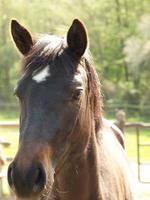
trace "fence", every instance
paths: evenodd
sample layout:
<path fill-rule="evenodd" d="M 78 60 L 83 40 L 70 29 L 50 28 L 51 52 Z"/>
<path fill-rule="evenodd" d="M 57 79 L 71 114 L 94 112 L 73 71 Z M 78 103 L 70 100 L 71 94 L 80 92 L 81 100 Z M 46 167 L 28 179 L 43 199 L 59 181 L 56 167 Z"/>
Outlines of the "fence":
<path fill-rule="evenodd" d="M 137 142 L 136 140 L 137 148 L 137 156 L 138 172 L 138 178 L 140 182 L 146 183 L 150 183 L 150 179 L 149 181 L 143 181 L 141 177 L 141 165 L 149 165 L 150 167 L 150 161 L 149 162 L 144 162 L 140 161 L 142 160 L 142 157 L 140 153 L 140 149 L 143 147 L 145 147 L 150 148 L 150 139 L 149 142 L 145 143 L 141 143 L 140 136 L 140 129 L 150 129 L 150 123 L 145 123 L 139 122 L 137 123 L 125 123 L 124 126 L 126 128 L 134 128 L 136 132 L 136 138 Z M 149 160 L 150 160 L 150 156 L 149 155 Z"/>
<path fill-rule="evenodd" d="M 104 103 L 104 112 L 108 118 L 115 118 L 115 113 L 119 110 L 123 110 L 125 112 L 128 119 L 130 118 L 134 118 L 139 121 L 150 122 L 150 105 L 144 105 L 128 104 L 124 103 L 120 104 L 113 104 L 109 103 L 111 104 L 106 103 L 105 105 Z"/>
<path fill-rule="evenodd" d="M 140 130 L 143 129 L 150 129 L 150 123 L 146 123 L 140 122 L 136 123 L 126 122 L 125 119 L 126 114 L 123 110 L 119 110 L 116 115 L 116 118 L 115 124 L 116 124 L 124 133 L 126 128 L 134 128 L 135 130 L 136 135 L 137 153 L 138 174 L 138 177 L 139 181 L 143 181 L 141 179 L 141 175 L 140 166 L 144 164 L 149 164 L 150 166 L 150 163 L 142 163 L 141 160 L 140 149 L 144 147 L 150 148 L 150 142 L 148 143 L 141 143 L 140 138 Z M 146 112 L 143 110 L 146 110 L 147 116 L 150 116 L 150 106 L 144 107 L 140 107 L 136 105 L 115 105 L 109 104 L 111 105 L 106 105 L 105 108 L 107 115 L 112 112 L 113 114 L 114 115 L 115 111 L 119 109 L 119 108 L 123 108 L 123 109 L 128 111 L 127 115 L 129 113 L 128 109 L 129 110 L 133 112 L 139 112 L 140 109 L 142 113 Z M 18 123 L 14 122 L 0 122 L 0 128 L 16 128 L 18 127 Z M 16 109 L 19 107 L 14 104 L 13 105 L 9 105 L 9 108 L 16 111 Z M 7 108 L 8 109 L 7 105 L 5 105 Z M 5 110 L 5 107 L 2 108 Z M 2 106 L 0 103 L 0 107 Z M 150 119 L 149 117 L 148 119 Z"/>
<path fill-rule="evenodd" d="M 0 169 L 0 199 L 4 199 L 4 189 L 6 185 L 6 183 L 7 171 L 2 169 L 1 171 Z M 0 128 L 18 128 L 19 124 L 15 122 L 0 122 Z M 8 148 L 11 144 L 11 143 L 5 140 L 0 140 L 0 145 L 5 146 L 3 147 Z M 5 158 L 7 162 L 5 162 L 6 165 L 11 162 L 13 158 L 11 157 L 5 157 Z M 8 192 L 11 194 L 11 191 Z"/>
<path fill-rule="evenodd" d="M 136 133 L 136 137 L 137 151 L 137 156 L 138 172 L 138 178 L 140 182 L 145 182 L 141 180 L 141 170 L 140 166 L 144 164 L 150 165 L 150 161 L 149 163 L 145 163 L 141 162 L 140 148 L 141 149 L 143 147 L 149 147 L 150 149 L 150 142 L 148 143 L 141 143 L 140 138 L 140 130 L 143 129 L 150 129 L 150 123 L 135 122 L 133 123 L 125 122 L 125 115 L 123 111 L 119 111 L 117 116 L 117 118 L 115 123 L 124 133 L 126 128 L 134 128 Z M 0 124 L 0 128 L 17 128 L 19 126 L 18 123 L 14 122 L 4 122 L 2 123 L 2 121 Z"/>
<path fill-rule="evenodd" d="M 123 131 L 121 132 L 125 132 L 125 129 L 128 128 L 134 128 L 136 133 L 136 138 L 137 152 L 137 156 L 138 172 L 138 178 L 140 182 L 143 182 L 150 183 L 150 179 L 149 181 L 143 181 L 141 178 L 141 165 L 150 165 L 150 162 L 145 163 L 141 162 L 142 157 L 140 153 L 141 148 L 144 147 L 150 148 L 150 141 L 146 143 L 142 143 L 140 139 L 140 130 L 143 129 L 150 129 L 150 123 L 137 122 L 132 123 L 126 122 L 125 117 L 125 112 L 123 110 L 119 110 L 116 115 L 116 119 L 115 124 Z M 149 159 L 150 161 L 150 157 L 149 155 Z"/>
<path fill-rule="evenodd" d="M 114 119 L 116 111 L 121 109 L 125 111 L 125 112 L 128 117 L 133 116 L 139 116 L 139 115 L 143 117 L 149 117 L 150 120 L 150 105 L 144 105 L 132 104 L 128 104 L 124 102 L 121 104 L 116 104 L 112 103 L 104 102 L 104 111 L 108 117 L 108 118 L 113 117 Z M 16 112 L 18 111 L 19 113 L 19 104 L 18 102 L 10 103 L 4 103 L 0 102 L 0 110 L 1 112 L 5 111 Z"/>

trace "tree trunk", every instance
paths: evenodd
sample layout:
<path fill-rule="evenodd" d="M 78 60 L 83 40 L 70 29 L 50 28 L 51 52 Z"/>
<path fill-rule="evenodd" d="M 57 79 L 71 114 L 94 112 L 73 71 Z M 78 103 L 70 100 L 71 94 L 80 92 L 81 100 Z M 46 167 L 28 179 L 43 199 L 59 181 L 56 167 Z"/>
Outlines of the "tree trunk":
<path fill-rule="evenodd" d="M 122 30 L 122 25 L 121 12 L 121 8 L 120 1 L 119 0 L 115 0 L 116 10 L 116 16 L 117 20 L 116 18 L 118 26 L 118 31 L 121 32 Z M 124 59 L 123 63 L 124 67 L 124 72 L 125 80 L 128 81 L 129 74 L 128 76 L 129 73 L 128 72 L 128 67 Z M 121 52 L 122 52 L 124 45 L 124 40 L 122 36 L 120 38 L 120 48 Z"/>

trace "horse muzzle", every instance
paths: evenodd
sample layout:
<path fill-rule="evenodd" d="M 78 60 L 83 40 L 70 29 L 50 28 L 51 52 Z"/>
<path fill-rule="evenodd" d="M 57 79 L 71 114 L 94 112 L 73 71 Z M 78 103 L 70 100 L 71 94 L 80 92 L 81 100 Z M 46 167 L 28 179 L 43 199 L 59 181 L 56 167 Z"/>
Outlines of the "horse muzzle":
<path fill-rule="evenodd" d="M 13 161 L 10 165 L 8 169 L 8 182 L 11 188 L 19 199 L 29 199 L 29 198 L 33 199 L 32 196 L 34 197 L 39 196 L 42 191 L 43 191 L 46 184 L 46 173 L 43 166 L 40 162 L 33 162 L 26 168 L 22 168 L 18 166 L 16 161 Z"/>

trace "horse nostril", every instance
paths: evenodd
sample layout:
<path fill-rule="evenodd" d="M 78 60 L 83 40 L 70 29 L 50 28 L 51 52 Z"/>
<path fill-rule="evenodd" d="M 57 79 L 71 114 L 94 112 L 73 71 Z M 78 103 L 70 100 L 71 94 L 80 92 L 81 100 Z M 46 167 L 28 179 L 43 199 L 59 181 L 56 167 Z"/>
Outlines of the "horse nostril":
<path fill-rule="evenodd" d="M 44 188 L 46 181 L 46 175 L 44 170 L 41 164 L 39 164 L 39 165 L 35 171 L 34 180 L 33 192 L 36 193 L 37 193 L 41 192 Z"/>
<path fill-rule="evenodd" d="M 25 198 L 33 195 L 34 194 L 38 195 L 44 188 L 46 183 L 46 174 L 43 166 L 41 163 L 37 162 L 31 164 L 30 167 L 26 168 L 23 169 L 16 164 L 16 162 L 14 162 L 9 166 L 8 171 L 8 182 L 10 186 L 15 192 L 17 196 Z"/>
<path fill-rule="evenodd" d="M 8 182 L 10 186 L 11 187 L 13 183 L 13 173 L 12 164 L 10 164 L 8 168 L 7 179 L 8 177 Z"/>

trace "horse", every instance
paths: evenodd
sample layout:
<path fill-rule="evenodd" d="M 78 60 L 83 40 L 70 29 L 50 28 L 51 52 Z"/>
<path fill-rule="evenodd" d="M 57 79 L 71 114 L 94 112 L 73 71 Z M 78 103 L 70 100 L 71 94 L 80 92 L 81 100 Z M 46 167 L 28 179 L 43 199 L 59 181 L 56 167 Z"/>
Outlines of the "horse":
<path fill-rule="evenodd" d="M 99 80 L 94 66 L 89 48 L 89 43 L 88 34 L 84 24 L 79 19 L 74 19 L 65 37 L 59 37 L 52 35 L 42 35 L 36 38 L 14 18 L 11 22 L 11 31 L 12 37 L 17 48 L 23 56 L 21 64 L 21 77 L 15 89 L 15 94 L 19 100 L 21 109 L 20 120 L 20 125 L 19 146 L 15 157 L 8 169 L 8 182 L 17 199 L 18 200 L 131 200 L 135 199 L 134 194 L 132 179 L 125 151 L 123 147 L 124 143 L 122 136 L 116 127 L 107 122 L 103 116 L 103 106 Z"/>

